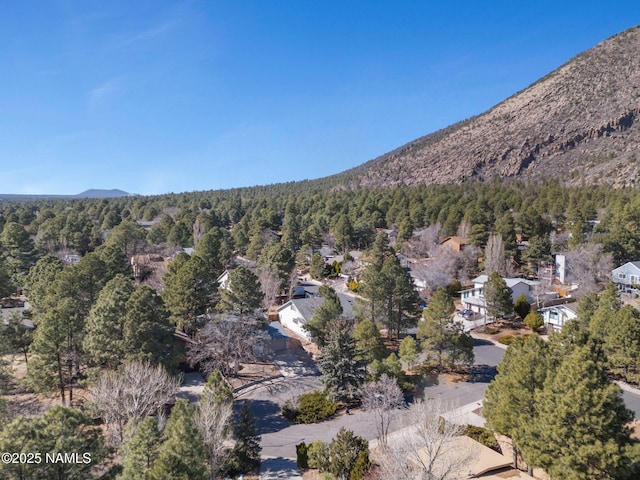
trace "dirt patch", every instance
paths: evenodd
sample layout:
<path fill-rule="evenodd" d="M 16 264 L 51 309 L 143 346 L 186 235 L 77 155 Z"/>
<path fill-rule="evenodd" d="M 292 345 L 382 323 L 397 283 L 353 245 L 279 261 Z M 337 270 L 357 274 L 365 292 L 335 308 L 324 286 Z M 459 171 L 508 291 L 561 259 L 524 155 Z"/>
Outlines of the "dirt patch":
<path fill-rule="evenodd" d="M 520 321 L 508 320 L 501 320 L 492 324 L 475 329 L 474 334 L 479 338 L 490 339 L 488 340 L 497 341 L 502 337 L 511 336 L 523 336 L 532 334 L 533 332 Z"/>
<path fill-rule="evenodd" d="M 256 363 L 252 364 L 243 364 L 238 376 L 228 378 L 229 382 L 234 389 L 250 383 L 262 380 L 279 375 L 279 371 L 273 364 L 267 363 Z"/>
<path fill-rule="evenodd" d="M 447 384 L 452 384 L 469 381 L 470 374 L 466 373 L 453 373 L 442 373 L 438 376 L 441 382 Z"/>

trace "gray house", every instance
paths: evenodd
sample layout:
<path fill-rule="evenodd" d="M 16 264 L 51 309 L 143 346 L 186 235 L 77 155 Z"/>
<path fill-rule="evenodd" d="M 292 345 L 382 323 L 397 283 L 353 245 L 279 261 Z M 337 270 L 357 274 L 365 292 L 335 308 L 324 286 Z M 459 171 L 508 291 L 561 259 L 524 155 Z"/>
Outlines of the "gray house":
<path fill-rule="evenodd" d="M 633 262 L 629 262 L 613 270 L 612 271 L 612 281 L 621 291 L 630 292 L 638 289 L 638 285 L 640 285 L 640 261 L 635 261 Z"/>

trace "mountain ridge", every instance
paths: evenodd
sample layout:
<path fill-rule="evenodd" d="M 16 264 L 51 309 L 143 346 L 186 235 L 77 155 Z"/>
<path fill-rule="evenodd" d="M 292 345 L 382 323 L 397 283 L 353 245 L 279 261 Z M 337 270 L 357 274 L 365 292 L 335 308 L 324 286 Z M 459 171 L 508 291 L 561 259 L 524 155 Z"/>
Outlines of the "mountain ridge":
<path fill-rule="evenodd" d="M 636 26 L 607 39 L 574 57 L 560 67 L 481 114 L 419 138 L 376 158 L 333 177 L 352 188 L 440 183 L 460 183 L 466 180 L 488 180 L 494 178 L 544 179 L 555 176 L 567 184 L 606 182 L 617 187 L 640 184 L 640 164 L 637 153 L 640 149 L 640 60 L 640 26 Z"/>

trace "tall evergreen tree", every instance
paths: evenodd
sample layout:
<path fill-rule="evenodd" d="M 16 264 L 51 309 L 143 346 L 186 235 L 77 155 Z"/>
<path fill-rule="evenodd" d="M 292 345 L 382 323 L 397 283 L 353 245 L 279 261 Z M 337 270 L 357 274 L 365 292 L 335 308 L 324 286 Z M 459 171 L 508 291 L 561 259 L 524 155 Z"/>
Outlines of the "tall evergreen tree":
<path fill-rule="evenodd" d="M 245 472 L 253 468 L 259 463 L 261 448 L 260 443 L 261 437 L 258 433 L 258 429 L 255 415 L 252 412 L 248 403 L 243 402 L 238 413 L 237 418 L 234 423 L 234 437 L 236 442 L 233 451 L 233 457 L 238 471 Z"/>
<path fill-rule="evenodd" d="M 434 293 L 429 304 L 423 313 L 423 319 L 419 321 L 417 337 L 421 342 L 422 349 L 427 354 L 427 358 L 434 359 L 440 369 L 446 366 L 451 368 L 457 365 L 469 365 L 473 363 L 473 342 L 464 331 L 462 325 L 454 321 L 452 316 L 455 309 L 454 302 L 443 287 L 439 287 Z"/>
<path fill-rule="evenodd" d="M 624 405 L 620 388 L 608 379 L 603 351 L 596 342 L 591 342 L 585 346 L 576 348 L 562 361 L 554 375 L 547 376 L 542 389 L 534 394 L 538 412 L 538 418 L 528 426 L 528 440 L 522 447 L 523 457 L 530 464 L 544 468 L 552 478 L 593 479 L 627 478 L 631 468 L 630 447 L 630 429 L 625 425 L 633 419 L 633 415 Z"/>
<path fill-rule="evenodd" d="M 398 338 L 401 331 L 410 326 L 415 326 L 419 299 L 412 280 L 406 269 L 401 266 L 397 256 L 388 256 L 384 261 L 380 273 L 384 295 L 384 323 L 388 331 L 389 338 Z"/>
<path fill-rule="evenodd" d="M 487 315 L 495 318 L 513 312 L 512 290 L 507 285 L 505 281 L 498 272 L 494 272 L 489 275 L 487 282 L 484 285 L 484 294 L 485 298 Z"/>
<path fill-rule="evenodd" d="M 538 414 L 535 393 L 542 388 L 549 371 L 550 364 L 547 344 L 535 334 L 530 336 L 516 338 L 507 351 L 498 367 L 498 373 L 487 389 L 483 406 L 483 413 L 487 421 L 487 426 L 513 439 L 516 449 L 523 448 L 527 438 L 526 425 L 536 421 Z M 516 452 L 514 448 L 514 467 L 516 467 Z"/>
<path fill-rule="evenodd" d="M 144 285 L 136 288 L 127 301 L 125 307 L 125 315 L 123 321 L 123 341 L 126 359 L 146 360 L 155 365 L 161 364 L 170 371 L 177 366 L 181 349 L 175 344 L 174 335 L 175 328 L 169 321 L 170 314 L 161 297 L 155 290 Z"/>
<path fill-rule="evenodd" d="M 202 438 L 194 423 L 194 415 L 195 407 L 185 400 L 181 399 L 175 402 L 163 433 L 163 441 L 158 453 L 158 457 L 151 470 L 150 477 L 154 480 L 203 480 L 207 478 L 206 468 L 204 463 L 205 453 Z"/>
<path fill-rule="evenodd" d="M 125 433 L 125 441 L 120 452 L 123 469 L 122 473 L 117 480 L 149 480 L 151 477 L 151 469 L 158 456 L 159 450 L 161 443 L 161 435 L 156 418 L 148 415 L 140 423 L 130 422 Z"/>
<path fill-rule="evenodd" d="M 86 323 L 86 331 L 83 344 L 85 350 L 97 365 L 114 368 L 122 362 L 127 352 L 124 341 L 124 330 L 123 325 L 126 313 L 126 304 L 134 290 L 134 285 L 132 281 L 119 274 L 107 283 L 101 291 L 95 304 L 92 308 Z"/>
<path fill-rule="evenodd" d="M 328 329 L 331 323 L 341 317 L 343 310 L 340 300 L 334 289 L 323 284 L 319 289 L 317 300 L 322 302 L 315 311 L 312 317 L 303 327 L 310 335 L 318 346 L 322 347 L 325 345 Z"/>
<path fill-rule="evenodd" d="M 356 341 L 356 345 L 364 361 L 368 364 L 375 360 L 382 360 L 386 354 L 386 349 L 381 337 L 379 329 L 374 323 L 367 319 L 365 319 L 358 323 L 354 330 L 354 337 Z"/>
<path fill-rule="evenodd" d="M 330 397 L 336 400 L 351 400 L 357 397 L 360 385 L 364 382 L 365 371 L 362 364 L 358 359 L 358 354 L 356 344 L 351 332 L 351 327 L 348 321 L 341 319 L 331 322 L 326 344 L 322 351 L 319 367 L 322 374 L 321 379 Z"/>
<path fill-rule="evenodd" d="M 185 254 L 180 254 L 169 266 L 168 270 L 163 279 L 165 288 L 162 293 L 162 298 L 172 315 L 172 319 L 178 327 L 189 333 L 193 332 L 198 325 L 200 316 L 204 314 L 213 302 L 212 296 L 217 291 L 216 274 L 208 268 L 206 262 L 198 254 L 190 257 Z"/>
<path fill-rule="evenodd" d="M 264 296 L 260 288 L 261 286 L 257 275 L 244 266 L 239 266 L 229 274 L 229 289 L 221 289 L 221 299 L 217 307 L 218 309 L 242 314 L 259 308 Z"/>

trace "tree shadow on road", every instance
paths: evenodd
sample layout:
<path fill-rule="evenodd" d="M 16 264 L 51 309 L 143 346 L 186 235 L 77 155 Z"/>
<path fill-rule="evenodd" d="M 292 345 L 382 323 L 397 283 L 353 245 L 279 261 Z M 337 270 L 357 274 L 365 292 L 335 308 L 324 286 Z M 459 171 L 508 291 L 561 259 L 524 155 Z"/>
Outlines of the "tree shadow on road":
<path fill-rule="evenodd" d="M 260 478 L 267 478 L 270 480 L 274 480 L 278 479 L 287 480 L 293 478 L 302 478 L 296 462 L 292 459 L 278 458 L 263 459 L 260 470 Z"/>
<path fill-rule="evenodd" d="M 481 365 L 475 365 L 471 367 L 470 376 L 468 381 L 471 383 L 490 383 L 497 374 L 497 366 Z"/>
<path fill-rule="evenodd" d="M 267 400 L 250 399 L 246 399 L 242 401 L 249 405 L 253 414 L 256 416 L 258 426 L 259 434 L 263 434 L 274 433 L 290 426 L 291 424 L 281 416 L 281 407 L 275 402 Z"/>
<path fill-rule="evenodd" d="M 485 339 L 474 337 L 473 340 L 474 347 L 481 346 L 495 345 L 490 341 Z"/>

